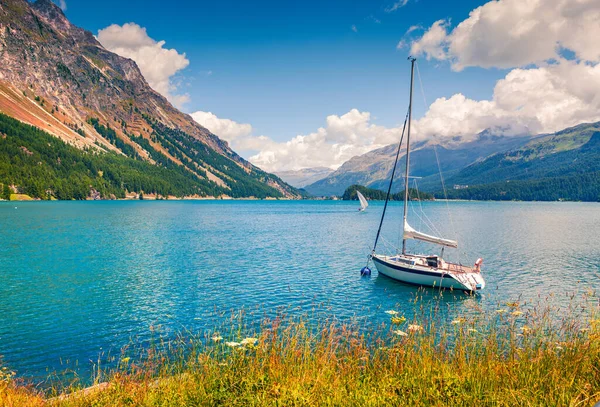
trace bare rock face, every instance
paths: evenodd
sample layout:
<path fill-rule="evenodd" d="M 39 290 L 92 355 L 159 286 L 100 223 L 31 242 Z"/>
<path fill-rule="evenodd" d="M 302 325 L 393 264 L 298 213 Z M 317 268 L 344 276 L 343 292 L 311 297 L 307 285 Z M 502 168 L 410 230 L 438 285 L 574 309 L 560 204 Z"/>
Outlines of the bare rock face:
<path fill-rule="evenodd" d="M 37 126 L 80 148 L 102 145 L 104 149 L 121 150 L 123 144 L 131 146 L 140 156 L 151 161 L 149 152 L 144 150 L 143 143 L 135 143 L 131 137 L 143 137 L 157 150 L 178 164 L 192 159 L 186 150 L 191 145 L 196 150 L 207 149 L 231 161 L 231 166 L 237 166 L 254 179 L 273 187 L 285 196 L 296 197 L 296 191 L 277 178 L 258 169 L 231 150 L 227 143 L 194 121 L 190 116 L 179 111 L 148 85 L 135 62 L 106 50 L 91 33 L 70 23 L 60 8 L 50 0 L 38 0 L 32 4 L 24 0 L 0 0 L 0 111 L 27 123 Z M 157 125 L 184 134 L 192 143 L 184 148 L 184 140 L 176 147 L 153 135 Z M 201 162 L 202 170 L 197 172 L 200 178 L 208 170 L 226 184 L 235 183 L 236 176 L 225 170 L 215 170 L 213 164 Z M 89 122 L 91 118 L 98 119 L 101 125 L 115 130 L 119 143 L 107 139 Z"/>

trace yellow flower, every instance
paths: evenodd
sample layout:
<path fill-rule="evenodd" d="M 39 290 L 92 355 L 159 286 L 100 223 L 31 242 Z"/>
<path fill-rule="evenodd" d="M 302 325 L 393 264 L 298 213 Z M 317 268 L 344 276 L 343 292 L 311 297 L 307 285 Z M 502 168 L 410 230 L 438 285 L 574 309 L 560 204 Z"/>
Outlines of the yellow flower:
<path fill-rule="evenodd" d="M 130 357 L 126 357 L 122 359 L 121 358 L 121 362 L 126 364 L 127 363 L 130 361 Z"/>
<path fill-rule="evenodd" d="M 513 308 L 517 308 L 519 305 L 519 303 L 517 302 L 508 302 L 504 304 L 507 306 Z"/>
<path fill-rule="evenodd" d="M 391 318 L 391 320 L 392 324 L 399 325 L 405 322 L 406 320 L 407 319 L 403 316 L 401 317 L 397 317 L 395 316 Z"/>
<path fill-rule="evenodd" d="M 511 315 L 514 316 L 519 316 L 523 314 L 523 312 L 518 310 L 516 310 L 512 312 Z"/>
<path fill-rule="evenodd" d="M 527 326 L 525 326 L 521 327 L 521 328 L 523 335 L 527 335 L 531 333 L 532 329 Z"/>
<path fill-rule="evenodd" d="M 465 319 L 463 318 L 458 318 L 456 319 L 451 322 L 453 325 L 457 325 L 465 322 Z"/>
<path fill-rule="evenodd" d="M 215 335 L 211 337 L 212 341 L 217 342 L 221 341 L 223 338 L 223 337 L 219 335 Z"/>
<path fill-rule="evenodd" d="M 409 335 L 405 332 L 400 330 L 394 330 L 393 333 L 399 336 L 407 336 Z"/>
<path fill-rule="evenodd" d="M 505 309 L 499 309 L 495 311 L 497 312 L 495 313 L 502 314 L 507 312 L 507 310 Z"/>
<path fill-rule="evenodd" d="M 471 328 L 467 330 L 469 331 L 467 332 L 473 333 L 477 333 L 479 332 L 475 329 Z"/>
<path fill-rule="evenodd" d="M 394 315 L 392 316 L 398 315 L 398 312 L 394 310 L 388 310 L 384 312 L 388 314 L 390 315 Z"/>

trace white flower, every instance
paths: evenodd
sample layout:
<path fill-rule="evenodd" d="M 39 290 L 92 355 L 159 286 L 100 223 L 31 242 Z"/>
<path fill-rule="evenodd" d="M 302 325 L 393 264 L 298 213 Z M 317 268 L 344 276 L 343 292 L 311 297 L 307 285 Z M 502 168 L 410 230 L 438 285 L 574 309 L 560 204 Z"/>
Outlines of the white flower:
<path fill-rule="evenodd" d="M 251 338 L 246 338 L 241 341 L 241 345 L 253 345 L 257 343 L 258 341 L 258 339 L 257 338 L 253 338 L 249 337 Z"/>
<path fill-rule="evenodd" d="M 413 324 L 411 324 L 408 326 L 408 330 L 413 333 L 418 332 L 419 332 L 423 331 L 423 327 L 419 325 Z"/>
<path fill-rule="evenodd" d="M 221 341 L 223 338 L 223 337 L 219 335 L 215 335 L 211 337 L 212 341 L 217 342 Z"/>
<path fill-rule="evenodd" d="M 394 330 L 393 333 L 399 336 L 407 336 L 409 335 L 405 332 L 400 330 Z"/>
<path fill-rule="evenodd" d="M 226 342 L 225 344 L 230 347 L 237 347 L 241 346 L 241 344 L 237 342 L 229 341 L 231 342 Z"/>
<path fill-rule="evenodd" d="M 398 311 L 392 310 L 388 310 L 386 311 L 384 312 L 390 315 L 394 315 L 392 316 L 398 315 Z"/>

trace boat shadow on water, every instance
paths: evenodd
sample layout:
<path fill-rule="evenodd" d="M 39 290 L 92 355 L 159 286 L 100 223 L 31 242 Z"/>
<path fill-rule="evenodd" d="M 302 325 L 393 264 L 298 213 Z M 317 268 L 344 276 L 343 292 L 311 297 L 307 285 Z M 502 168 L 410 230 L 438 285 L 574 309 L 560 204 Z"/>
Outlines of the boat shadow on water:
<path fill-rule="evenodd" d="M 382 291 L 392 293 L 407 300 L 414 300 L 417 298 L 424 300 L 438 300 L 445 303 L 449 303 L 463 301 L 470 301 L 479 304 L 484 296 L 481 292 L 471 292 L 460 290 L 436 287 L 420 286 L 396 280 L 378 272 L 373 274 L 371 278 L 374 291 Z"/>

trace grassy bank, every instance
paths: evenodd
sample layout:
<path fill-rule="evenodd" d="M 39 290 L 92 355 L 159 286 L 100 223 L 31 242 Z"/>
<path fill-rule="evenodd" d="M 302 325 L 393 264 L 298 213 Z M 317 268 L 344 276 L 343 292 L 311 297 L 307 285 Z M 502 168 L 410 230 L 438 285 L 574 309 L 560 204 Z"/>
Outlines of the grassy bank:
<path fill-rule="evenodd" d="M 557 320 L 552 309 L 530 309 L 511 303 L 487 313 L 475 308 L 465 315 L 443 324 L 433 313 L 424 313 L 410 321 L 389 309 L 390 322 L 367 333 L 352 325 L 341 325 L 332 321 L 315 326 L 294 318 L 281 318 L 265 321 L 257 332 L 244 333 L 243 324 L 221 332 L 211 332 L 201 337 L 187 336 L 168 342 L 158 341 L 145 348 L 141 357 L 125 350 L 118 360 L 118 366 L 109 372 L 99 372 L 96 381 L 103 385 L 81 392 L 76 383 L 61 394 L 52 391 L 45 393 L 17 382 L 6 368 L 0 380 L 0 406 L 36 406 L 49 405 L 72 406 L 216 406 L 307 406 L 458 405 L 525 406 L 529 405 L 590 406 L 600 400 L 600 321 L 597 317 L 598 301 L 591 298 L 586 304 L 569 312 L 567 317 Z"/>

